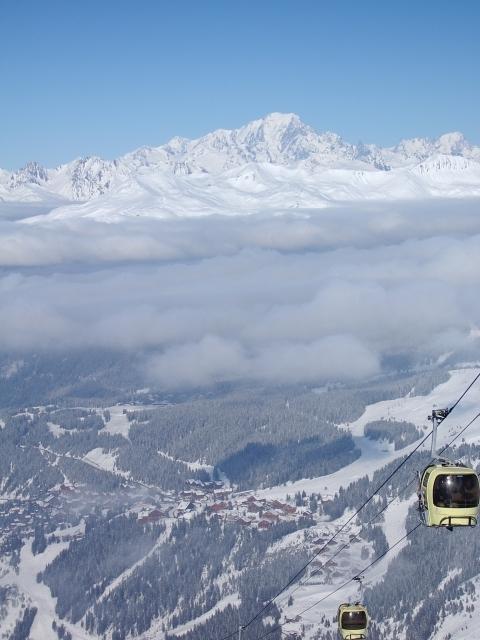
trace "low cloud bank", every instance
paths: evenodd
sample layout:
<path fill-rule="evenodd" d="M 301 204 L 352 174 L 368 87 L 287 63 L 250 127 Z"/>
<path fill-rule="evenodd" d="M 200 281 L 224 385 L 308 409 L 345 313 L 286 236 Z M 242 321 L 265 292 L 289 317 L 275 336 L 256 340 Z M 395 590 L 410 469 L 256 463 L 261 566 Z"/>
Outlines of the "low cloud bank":
<path fill-rule="evenodd" d="M 161 262 L 193 260 L 233 255 L 246 248 L 287 252 L 324 251 L 349 247 L 364 248 L 401 243 L 411 238 L 421 239 L 438 235 L 456 237 L 480 233 L 480 200 L 430 200 L 422 202 L 373 203 L 333 207 L 317 211 L 295 209 L 277 216 L 258 214 L 247 216 L 208 216 L 200 218 L 179 218 L 175 220 L 160 220 L 152 218 L 126 217 L 122 222 L 109 224 L 83 218 L 61 221 L 39 222 L 32 224 L 22 220 L 20 211 L 15 211 L 16 221 L 11 211 L 11 205 L 0 202 L 0 267 L 39 267 L 84 264 L 93 265 L 126 262 Z"/>
<path fill-rule="evenodd" d="M 329 336 L 309 343 L 293 342 L 261 346 L 249 353 L 245 347 L 238 342 L 207 335 L 198 342 L 168 348 L 163 354 L 152 357 L 149 363 L 149 375 L 165 388 L 174 387 L 195 387 L 229 381 L 249 380 L 272 383 L 314 383 L 325 380 L 347 380 L 360 379 L 378 373 L 380 369 L 378 357 L 356 339 L 350 336 Z"/>
<path fill-rule="evenodd" d="M 360 379 L 379 372 L 385 359 L 403 357 L 414 363 L 438 359 L 448 353 L 479 355 L 478 330 L 480 323 L 480 219 L 476 203 L 438 203 L 434 207 L 392 205 L 331 210 L 306 218 L 296 217 L 183 220 L 175 221 L 138 221 L 106 226 L 90 221 L 58 225 L 33 225 L 2 221 L 0 230 L 0 349 L 20 351 L 102 347 L 150 352 L 146 367 L 152 378 L 165 388 L 194 387 L 225 381 L 247 380 L 278 383 L 318 383 L 328 380 Z"/>

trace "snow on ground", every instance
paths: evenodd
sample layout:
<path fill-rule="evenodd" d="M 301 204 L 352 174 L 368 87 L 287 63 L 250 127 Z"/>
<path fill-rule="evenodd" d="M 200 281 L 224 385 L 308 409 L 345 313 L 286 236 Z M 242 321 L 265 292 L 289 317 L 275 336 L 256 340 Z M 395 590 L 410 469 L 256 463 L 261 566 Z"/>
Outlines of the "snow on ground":
<path fill-rule="evenodd" d="M 173 524 L 173 520 L 165 521 L 165 531 L 160 535 L 152 549 L 148 553 L 111 582 L 106 588 L 99 600 L 100 601 L 106 597 L 115 589 L 134 572 L 136 568 L 140 566 L 157 551 L 159 547 L 167 541 L 171 532 Z"/>
<path fill-rule="evenodd" d="M 365 475 L 372 477 L 374 471 L 415 448 L 416 443 L 395 452 L 393 446 L 367 439 L 363 435 L 365 425 L 373 420 L 386 419 L 409 421 L 420 427 L 428 426 L 427 417 L 433 406 L 441 407 L 452 406 L 479 372 L 478 368 L 451 370 L 450 380 L 434 388 L 428 396 L 414 396 L 414 389 L 407 397 L 381 402 L 367 406 L 362 416 L 352 424 L 342 426 L 351 431 L 356 445 L 361 449 L 360 459 L 330 475 L 312 479 L 306 479 L 257 492 L 263 497 L 282 499 L 298 491 L 317 492 L 325 496 L 332 495 L 340 488 Z M 310 610 L 301 616 L 300 622 L 285 624 L 284 631 L 298 631 L 300 624 L 306 624 L 306 637 L 311 639 L 321 623 L 322 615 L 333 621 L 339 603 L 359 599 L 358 587 L 351 583 L 316 606 L 317 601 L 329 594 L 363 567 L 367 566 L 371 560 L 359 561 L 355 554 L 362 545 L 354 545 L 354 552 L 346 548 L 335 560 L 347 562 L 348 570 L 329 584 L 308 583 L 298 589 L 296 584 L 280 600 L 283 615 L 292 619 L 303 610 L 311 606 Z M 480 381 L 470 391 L 439 430 L 439 444 L 446 444 L 480 409 Z M 382 527 L 391 548 L 406 534 L 405 521 L 409 509 L 417 497 L 413 495 L 406 500 L 394 501 L 387 510 Z M 441 628 L 441 633 L 434 637 L 443 640 L 446 634 L 451 633 L 456 640 L 466 640 L 470 637 L 474 618 L 480 623 L 480 613 L 473 613 L 473 618 L 464 612 L 451 621 L 446 621 Z M 366 583 L 370 585 L 382 578 L 389 564 L 409 542 L 405 540 L 367 572 Z M 465 433 L 465 439 L 469 442 L 478 441 L 480 434 L 480 420 Z M 351 515 L 347 513 L 330 525 L 340 526 Z M 287 606 L 288 593 L 293 593 L 294 602 L 291 608 Z M 291 535 L 292 544 L 298 543 L 297 536 Z"/>
<path fill-rule="evenodd" d="M 416 494 L 412 494 L 408 499 L 400 501 L 397 499 L 390 505 L 385 513 L 385 521 L 383 525 L 383 529 L 390 547 L 391 547 L 406 534 L 405 522 L 409 509 L 417 500 Z M 405 543 L 395 548 L 395 555 L 404 547 L 406 543 Z"/>
<path fill-rule="evenodd" d="M 111 417 L 105 426 L 102 431 L 106 432 L 113 435 L 117 434 L 121 435 L 127 439 L 129 438 L 129 434 L 130 424 L 125 411 L 132 410 L 132 405 L 116 405 L 108 408 Z"/>
<path fill-rule="evenodd" d="M 438 626 L 435 636 L 435 640 L 446 640 L 449 638 L 457 640 L 471 640 L 478 637 L 478 630 L 480 626 L 480 604 L 478 598 L 480 591 L 480 576 L 470 582 L 474 583 L 476 592 L 472 597 L 464 595 L 462 601 L 464 607 L 463 611 L 453 614 L 449 614 Z M 474 611 L 468 612 L 465 610 L 467 605 L 474 606 Z"/>
<path fill-rule="evenodd" d="M 49 431 L 53 436 L 57 438 L 63 435 L 68 434 L 75 433 L 79 431 L 76 429 L 68 429 L 63 428 L 59 425 L 48 420 L 47 424 Z"/>
<path fill-rule="evenodd" d="M 269 488 L 258 492 L 261 497 L 283 499 L 288 494 L 304 491 L 308 494 L 313 492 L 325 495 L 335 494 L 341 486 L 345 486 L 367 474 L 371 479 L 375 471 L 396 459 L 409 453 L 417 445 L 417 442 L 395 452 L 392 445 L 386 445 L 380 441 L 373 441 L 363 436 L 365 425 L 375 420 L 386 419 L 411 422 L 421 428 L 430 425 L 427 418 L 434 406 L 440 408 L 453 405 L 479 372 L 479 367 L 451 370 L 449 380 L 437 386 L 427 396 L 416 396 L 412 393 L 402 398 L 384 401 L 367 406 L 361 417 L 353 422 L 341 426 L 351 431 L 355 444 L 361 450 L 361 455 L 356 461 L 332 474 L 310 479 L 304 479 Z M 480 409 L 480 380 L 472 388 L 455 410 L 445 421 L 439 429 L 437 445 L 441 446 L 449 442 L 453 434 L 457 433 Z M 470 443 L 477 442 L 480 438 L 480 419 L 465 432 L 465 440 Z M 426 449 L 430 446 L 427 440 Z"/>
<path fill-rule="evenodd" d="M 350 582 L 344 586 L 343 585 L 370 564 L 374 558 L 372 547 L 363 541 L 345 549 L 333 559 L 338 565 L 337 573 L 332 581 L 322 583 L 322 579 L 317 579 L 313 576 L 299 588 L 297 582 L 279 599 L 278 603 L 282 610 L 282 623 L 285 618 L 293 620 L 299 614 L 299 621 L 285 624 L 284 631 L 299 632 L 301 624 L 306 626 L 306 638 L 312 638 L 322 625 L 322 617 L 333 621 L 336 616 L 339 604 L 343 602 L 354 602 L 362 599 L 362 591 L 356 582 Z M 393 545 L 405 535 L 404 518 L 409 506 L 409 500 L 387 515 L 388 520 L 384 527 L 389 543 Z M 365 573 L 364 587 L 370 586 L 382 578 L 387 570 L 389 565 L 395 557 L 409 541 L 405 541 L 400 544 Z M 319 557 L 325 563 L 334 555 L 335 551 L 343 545 L 343 539 L 337 547 L 332 547 L 328 555 Z M 366 546 L 370 548 L 370 557 L 362 561 L 360 555 L 360 549 Z M 293 598 L 293 605 L 288 607 L 288 600 L 290 593 Z M 355 526 L 356 531 L 360 530 Z"/>
<path fill-rule="evenodd" d="M 367 406 L 365 411 L 361 417 L 352 423 L 342 425 L 354 435 L 363 436 L 365 425 L 373 421 L 384 419 L 388 420 L 409 421 L 419 427 L 430 425 L 427 418 L 433 407 L 442 408 L 452 405 L 480 371 L 478 368 L 464 368 L 450 371 L 450 379 L 434 388 L 432 392 L 426 396 L 415 396 L 414 392 L 402 398 L 384 401 Z M 480 383 L 476 383 L 469 392 L 443 427 L 439 432 L 439 441 L 443 434 L 444 440 L 450 430 L 459 424 L 465 424 L 477 412 L 480 405 Z M 480 435 L 480 422 L 467 433 L 469 438 L 477 439 Z"/>
<path fill-rule="evenodd" d="M 76 216 L 112 221 L 125 216 L 150 215 L 154 216 L 203 215 L 220 212 L 230 214 L 244 210 L 289 208 L 310 206 L 321 207 L 325 202 L 352 200 L 375 200 L 393 198 L 421 198 L 447 195 L 453 198 L 479 195 L 480 149 L 472 145 L 459 133 L 444 134 L 436 140 L 420 139 L 401 141 L 398 147 L 383 148 L 372 145 L 352 145 L 333 133 L 318 133 L 295 114 L 272 113 L 234 130 L 216 130 L 195 140 L 175 138 L 161 147 L 143 147 L 113 160 L 104 160 L 98 157 L 80 158 L 53 169 L 46 169 L 31 162 L 14 174 L 0 169 L 0 201 L 5 200 L 9 206 L 0 206 L 0 215 L 12 221 L 72 218 Z M 287 138 L 292 144 L 283 144 Z"/>
<path fill-rule="evenodd" d="M 300 616 L 299 622 L 293 622 L 285 625 L 284 630 L 292 632 L 299 631 L 300 624 L 312 625 L 311 629 L 307 629 L 306 638 L 311 638 L 321 625 L 321 620 L 323 616 L 331 620 L 336 616 L 339 603 L 359 600 L 359 588 L 357 583 L 350 583 L 344 587 L 340 587 L 361 569 L 368 561 L 360 560 L 360 550 L 363 544 L 358 544 L 346 549 L 333 560 L 338 564 L 341 558 L 348 564 L 346 568 L 341 567 L 338 572 L 340 574 L 331 581 L 324 582 L 319 578 L 304 584 L 299 587 L 297 583 L 280 598 L 279 603 L 282 607 L 282 623 L 286 618 L 293 619 L 298 615 Z M 332 556 L 336 549 L 332 547 L 332 552 L 322 559 L 326 561 Z M 291 593 L 294 603 L 288 607 L 288 598 Z M 331 593 L 337 589 L 336 593 Z"/>
<path fill-rule="evenodd" d="M 15 589 L 8 593 L 2 602 L 0 608 L 0 631 L 2 635 L 0 637 L 10 639 L 13 634 L 13 631 L 18 620 L 22 617 L 26 599 L 24 594 L 21 594 Z M 0 570 L 0 576 L 3 575 L 3 570 Z"/>
<path fill-rule="evenodd" d="M 304 491 L 308 494 L 319 493 L 323 496 L 333 496 L 342 486 L 346 486 L 356 480 L 367 475 L 371 478 L 375 471 L 399 457 L 408 453 L 416 445 L 412 444 L 398 451 L 394 451 L 392 446 L 362 437 L 354 437 L 355 446 L 360 449 L 361 453 L 360 457 L 352 463 L 331 474 L 310 479 L 303 479 L 295 482 L 291 482 L 257 492 L 260 497 L 275 499 L 285 499 L 286 495 Z"/>
<path fill-rule="evenodd" d="M 116 451 L 110 452 L 100 448 L 95 448 L 90 451 L 82 458 L 71 456 L 73 458 L 83 462 L 97 469 L 112 473 L 124 479 L 131 480 L 131 473 L 117 468 L 117 455 Z M 139 481 L 134 480 L 136 484 L 144 484 Z"/>
<path fill-rule="evenodd" d="M 444 197 L 463 198 L 479 196 L 480 163 L 451 155 L 435 154 L 427 161 L 411 167 L 393 167 L 390 172 L 362 162 L 338 158 L 333 167 L 326 167 L 311 158 L 301 162 L 274 163 L 261 161 L 240 164 L 232 167 L 231 161 L 205 174 L 201 165 L 194 171 L 184 174 L 172 172 L 171 167 L 157 165 L 136 167 L 135 165 L 114 168 L 104 163 L 97 176 L 95 193 L 85 195 L 94 197 L 85 201 L 52 201 L 52 193 L 44 186 L 25 184 L 23 192 L 17 188 L 4 194 L 18 203 L 32 196 L 44 202 L 51 201 L 51 212 L 33 210 L 31 218 L 21 214 L 12 218 L 19 224 L 42 224 L 83 218 L 111 223 L 130 217 L 147 217 L 169 219 L 180 217 L 194 217 L 218 214 L 229 216 L 267 211 L 274 214 L 299 209 L 317 211 L 335 203 L 410 200 Z M 101 176 L 112 170 L 111 188 L 102 193 Z M 71 177 L 67 174 L 60 178 L 64 195 L 71 190 Z M 55 180 L 48 180 L 49 188 L 53 187 Z M 223 139 L 220 146 L 226 147 Z"/>
<path fill-rule="evenodd" d="M 59 620 L 55 613 L 56 598 L 52 597 L 49 588 L 42 583 L 37 583 L 36 578 L 37 574 L 45 569 L 47 565 L 53 561 L 58 554 L 69 546 L 69 542 L 62 542 L 49 545 L 44 553 L 34 556 L 31 551 L 31 544 L 27 542 L 22 549 L 20 560 L 20 569 L 17 576 L 11 568 L 6 572 L 0 572 L 0 586 L 13 585 L 26 596 L 28 605 L 37 607 L 38 611 L 28 640 L 59 640 L 52 628 L 53 619 Z M 101 597 L 105 597 L 125 579 L 154 552 L 167 539 L 171 529 L 171 523 L 167 523 L 166 531 L 159 538 L 152 550 L 144 557 L 113 581 L 107 588 Z M 65 627 L 72 635 L 73 640 L 91 640 L 92 636 L 83 630 L 80 625 L 74 625 L 65 620 L 61 620 Z M 84 530 L 84 522 L 80 524 L 63 530 L 58 530 L 54 533 L 60 537 L 81 534 Z M 15 617 L 18 611 L 12 609 L 9 615 L 9 623 L 15 622 Z M 7 628 L 7 620 L 2 621 L 3 628 Z"/>
<path fill-rule="evenodd" d="M 129 431 L 131 424 L 128 420 L 126 411 L 131 411 L 137 407 L 128 404 L 126 405 L 117 405 L 107 408 L 111 416 L 110 420 L 106 424 L 102 431 L 112 434 L 119 434 L 128 439 L 129 437 Z M 213 473 L 213 466 L 205 464 L 198 460 L 194 462 L 185 461 L 173 457 L 167 453 L 159 450 L 158 454 L 173 461 L 180 462 L 188 466 L 191 471 L 204 470 L 209 474 Z M 106 470 L 113 471 L 115 467 L 110 468 L 103 466 L 102 461 L 106 462 L 105 458 L 100 457 L 96 460 L 95 453 L 93 459 L 90 452 L 87 457 Z M 138 407 L 143 411 L 150 409 L 158 409 L 158 405 L 142 405 Z"/>
<path fill-rule="evenodd" d="M 266 554 L 273 554 L 285 549 L 299 548 L 303 547 L 305 543 L 304 532 L 306 530 L 300 529 L 284 536 L 269 547 Z M 324 526 L 321 531 L 324 532 L 325 530 Z M 309 531 L 313 531 L 310 528 Z"/>
<path fill-rule="evenodd" d="M 102 430 L 102 432 L 106 432 L 113 435 L 117 434 L 121 435 L 127 439 L 129 439 L 129 432 L 131 424 L 128 419 L 127 413 L 136 410 L 140 411 L 157 410 L 161 407 L 157 404 L 143 404 L 139 405 L 125 404 L 120 404 L 105 408 L 110 412 L 110 419 L 106 424 Z"/>
<path fill-rule="evenodd" d="M 85 463 L 86 462 L 91 465 L 104 470 L 107 471 L 116 473 L 116 454 L 112 452 L 105 451 L 101 448 L 95 448 L 88 452 L 82 459 Z"/>
<path fill-rule="evenodd" d="M 73 459 L 89 465 L 94 468 L 101 470 L 110 472 L 127 479 L 131 479 L 130 472 L 123 471 L 116 468 L 116 456 L 115 452 L 108 452 L 101 448 L 94 448 L 83 457 L 75 456 L 69 453 L 60 454 L 47 447 L 40 446 L 36 447 L 41 452 L 46 452 L 54 456 L 58 459 L 63 458 Z M 138 481 L 134 481 L 138 484 L 142 484 Z"/>
<path fill-rule="evenodd" d="M 52 629 L 52 621 L 56 619 L 55 610 L 56 599 L 52 597 L 49 588 L 42 583 L 37 583 L 36 576 L 41 571 L 64 549 L 68 547 L 68 543 L 61 543 L 49 545 L 44 553 L 34 556 L 31 551 L 31 545 L 27 542 L 21 552 L 19 573 L 17 575 L 12 571 L 0 579 L 0 585 L 14 585 L 30 599 L 30 606 L 35 606 L 38 610 L 28 640 L 59 640 L 56 634 Z M 64 622 L 65 627 L 72 633 L 73 640 L 91 640 L 90 636 L 84 631 Z"/>
<path fill-rule="evenodd" d="M 351 544 L 336 555 L 334 554 L 348 541 L 351 534 L 358 536 L 361 530 L 359 526 L 352 523 L 327 550 L 319 555 L 318 559 L 324 566 L 332 558 L 338 567 L 332 581 L 325 583 L 322 575 L 309 577 L 301 587 L 296 583 L 281 596 L 277 603 L 281 607 L 283 616 L 292 619 L 300 615 L 299 622 L 288 623 L 285 627 L 286 631 L 298 631 L 300 623 L 307 626 L 307 638 L 311 637 L 321 624 L 322 615 L 331 620 L 335 617 L 339 603 L 361 599 L 361 592 L 357 583 L 351 582 L 343 588 L 342 585 L 370 564 L 374 558 L 372 546 L 363 541 Z M 390 546 L 395 548 L 365 573 L 364 586 L 370 586 L 382 579 L 389 565 L 402 549 L 408 544 L 408 539 L 393 547 L 406 534 L 405 519 L 409 508 L 415 501 L 415 495 L 406 500 L 393 502 L 385 513 L 385 522 L 381 524 Z M 317 525 L 316 530 L 318 535 L 329 536 L 352 514 L 348 512 L 336 521 Z M 298 545 L 303 537 L 303 532 L 296 532 L 287 537 L 291 544 Z M 370 556 L 366 559 L 361 560 L 360 553 L 362 547 L 369 547 Z M 292 606 L 288 607 L 288 599 L 291 594 L 294 601 Z M 275 550 L 285 546 L 282 541 L 275 546 Z M 309 611 L 304 614 L 300 612 L 310 607 Z M 307 625 L 311 625 L 310 632 Z M 324 601 L 318 602 L 325 597 Z"/>
<path fill-rule="evenodd" d="M 57 528 L 52 534 L 62 540 L 62 538 L 69 538 L 83 536 L 85 533 L 85 521 L 81 520 L 79 524 L 71 526 L 64 528 Z"/>
<path fill-rule="evenodd" d="M 301 480 L 258 492 L 259 497 L 284 499 L 286 495 L 305 490 L 308 494 L 314 492 L 328 497 L 354 480 L 368 474 L 371 478 L 375 470 L 411 451 L 415 444 L 395 452 L 392 445 L 367 439 L 363 436 L 365 424 L 383 418 L 411 422 L 420 427 L 428 426 L 426 418 L 434 405 L 438 407 L 451 406 L 468 386 L 480 369 L 471 367 L 452 371 L 448 381 L 438 386 L 428 396 L 415 396 L 413 391 L 405 397 L 369 405 L 358 420 L 342 426 L 350 431 L 361 453 L 358 460 L 334 473 L 318 478 Z M 335 618 L 339 602 L 358 600 L 359 592 L 356 583 L 340 586 L 372 561 L 373 555 L 362 561 L 360 554 L 361 548 L 368 545 L 362 541 L 351 545 L 337 556 L 338 574 L 325 583 L 325 577 L 318 576 L 300 587 L 296 584 L 279 599 L 282 610 L 282 621 L 287 617 L 291 620 L 304 609 L 312 607 L 301 616 L 300 622 L 285 624 L 284 631 L 297 631 L 300 624 L 306 625 L 306 638 L 311 639 L 325 615 L 331 621 Z M 0 584 L 14 584 L 40 608 L 31 633 L 31 640 L 57 640 L 51 629 L 55 603 L 47 587 L 36 582 L 36 574 L 65 547 L 65 543 L 48 546 L 44 554 L 33 557 L 29 544 L 22 551 L 20 570 L 18 577 L 11 573 L 0 578 Z M 477 383 L 441 427 L 439 433 L 439 443 L 445 442 L 475 415 L 480 405 L 480 383 Z M 391 548 L 405 534 L 405 519 L 409 508 L 415 501 L 415 495 L 406 500 L 393 502 L 386 512 L 382 526 Z M 449 633 L 457 640 L 471 639 L 471 630 L 480 624 L 480 611 L 471 613 L 464 612 L 446 618 L 435 636 L 436 640 L 444 640 Z M 129 422 L 123 411 L 131 406 L 110 407 L 112 419 L 104 429 L 110 433 L 118 433 L 128 438 Z M 87 453 L 83 460 L 91 465 L 115 472 L 115 454 L 98 448 Z M 233 594 L 224 598 L 213 608 L 202 616 L 179 627 L 174 631 L 175 635 L 181 636 L 228 604 L 238 605 L 238 594 Z M 406 540 L 367 572 L 366 584 L 371 584 L 382 578 L 390 562 L 408 542 Z M 302 544 L 303 532 L 295 532 L 272 547 L 271 551 Z M 350 516 L 347 512 L 335 522 L 317 524 L 318 533 L 332 532 Z M 326 555 L 320 558 L 325 562 L 333 555 L 349 534 L 359 530 L 354 524 L 345 534 L 340 534 L 337 545 L 332 545 Z M 157 620 L 150 630 L 143 636 L 144 640 L 162 637 L 161 621 Z M 465 434 L 466 441 L 472 442 L 478 440 L 480 433 L 480 421 Z M 67 625 L 75 640 L 87 640 L 88 636 L 81 629 Z M 104 593 L 108 593 L 133 571 L 133 566 L 114 581 Z M 315 604 L 337 588 L 337 592 L 320 604 Z M 289 593 L 293 594 L 293 606 L 286 606 Z M 206 467 L 198 463 L 188 463 L 191 468 Z M 151 554 L 165 538 L 163 534 Z M 476 585 L 480 590 L 480 577 Z M 165 452 L 157 452 L 168 457 Z"/>
<path fill-rule="evenodd" d="M 227 596 L 221 600 L 213 607 L 208 611 L 202 615 L 182 625 L 180 625 L 169 633 L 175 635 L 180 636 L 193 629 L 194 626 L 203 623 L 215 614 L 216 612 L 221 611 L 229 605 L 236 607 L 240 605 L 240 600 L 239 595 L 236 593 Z"/>
<path fill-rule="evenodd" d="M 165 452 L 158 450 L 157 453 L 161 456 L 170 460 L 184 464 L 192 471 L 204 470 L 212 476 L 214 468 L 212 465 L 209 465 L 198 460 L 194 462 L 191 462 L 174 457 Z"/>

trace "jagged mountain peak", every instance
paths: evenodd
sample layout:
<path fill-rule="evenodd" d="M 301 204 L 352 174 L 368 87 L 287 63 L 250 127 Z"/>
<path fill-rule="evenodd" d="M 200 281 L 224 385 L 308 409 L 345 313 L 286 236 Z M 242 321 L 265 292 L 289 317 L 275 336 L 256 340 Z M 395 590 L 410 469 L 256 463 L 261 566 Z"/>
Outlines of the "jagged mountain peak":
<path fill-rule="evenodd" d="M 15 173 L 0 172 L 0 184 L 7 194 L 1 197 L 15 199 L 15 189 L 20 186 L 36 185 L 34 197 L 39 197 L 38 187 L 71 200 L 88 200 L 104 194 L 130 181 L 134 184 L 138 176 L 188 176 L 206 173 L 219 178 L 220 174 L 252 163 L 276 165 L 322 172 L 326 169 L 381 171 L 415 166 L 439 155 L 457 156 L 480 162 L 480 147 L 472 146 L 459 131 L 447 133 L 436 139 L 420 138 L 404 139 L 394 147 L 387 149 L 371 144 L 351 144 L 332 131 L 318 132 L 294 113 L 273 112 L 235 129 L 218 129 L 194 140 L 176 136 L 159 147 L 143 146 L 115 160 L 105 160 L 96 156 L 82 157 L 53 169 L 46 169 L 36 162 L 29 163 Z"/>
<path fill-rule="evenodd" d="M 250 162 L 265 162 L 283 165 L 292 164 L 307 159 L 311 156 L 324 153 L 342 158 L 354 156 L 351 146 L 346 144 L 337 134 L 329 133 L 319 134 L 311 126 L 304 123 L 297 114 L 275 112 L 252 121 L 237 129 L 219 129 L 200 138 L 187 143 L 182 153 L 187 157 L 188 164 L 195 170 L 217 173 Z"/>
<path fill-rule="evenodd" d="M 418 137 L 401 140 L 399 144 L 393 147 L 393 151 L 401 155 L 406 159 L 413 159 L 422 161 L 437 154 L 457 156 L 463 156 L 477 159 L 480 158 L 480 151 L 479 147 L 473 147 L 466 139 L 463 133 L 456 131 L 446 133 L 435 139 L 423 137 Z"/>
<path fill-rule="evenodd" d="M 265 115 L 265 116 L 252 122 L 261 122 L 268 123 L 272 125 L 285 126 L 289 126 L 292 124 L 299 126 L 307 126 L 301 119 L 299 115 L 293 112 L 272 112 Z"/>
<path fill-rule="evenodd" d="M 392 151 L 397 154 L 401 155 L 403 158 L 408 159 L 412 158 L 414 159 L 423 160 L 432 150 L 432 143 L 428 138 L 416 137 L 414 138 L 406 139 L 402 139 L 398 144 L 393 147 Z"/>
<path fill-rule="evenodd" d="M 452 155 L 461 155 L 466 151 L 470 150 L 471 146 L 465 138 L 465 137 L 461 132 L 455 131 L 457 132 L 452 132 L 441 135 L 436 141 L 436 146 L 439 152 L 442 153 Z"/>
<path fill-rule="evenodd" d="M 270 154 L 285 154 L 289 160 L 294 160 L 302 159 L 315 150 L 315 141 L 318 135 L 313 128 L 303 122 L 298 115 L 291 113 L 286 114 L 278 113 L 271 113 L 261 119 L 252 122 L 238 130 L 237 137 L 238 141 L 251 145 L 267 147 Z"/>
<path fill-rule="evenodd" d="M 41 185 L 48 181 L 48 170 L 36 161 L 29 161 L 20 169 L 11 175 L 10 180 L 10 187 L 14 189 L 22 185 L 29 184 L 34 184 Z"/>
<path fill-rule="evenodd" d="M 310 131 L 314 132 L 314 129 L 302 121 L 300 117 L 294 113 L 288 113 L 272 112 L 261 118 L 256 119 L 239 128 L 234 131 L 241 137 L 252 132 L 256 132 L 269 133 L 275 135 L 284 135 L 286 131 L 296 131 L 300 132 Z"/>

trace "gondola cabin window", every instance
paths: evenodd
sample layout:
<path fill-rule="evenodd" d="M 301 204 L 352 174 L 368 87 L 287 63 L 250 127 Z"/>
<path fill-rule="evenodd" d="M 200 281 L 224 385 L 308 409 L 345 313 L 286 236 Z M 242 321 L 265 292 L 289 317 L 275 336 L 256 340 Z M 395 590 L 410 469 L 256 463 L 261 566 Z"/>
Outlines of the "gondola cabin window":
<path fill-rule="evenodd" d="M 463 475 L 459 475 L 441 474 L 435 480 L 433 491 L 433 501 L 435 506 L 445 508 L 473 508 L 479 506 L 480 493 L 480 489 L 477 476 L 473 474 Z"/>
<path fill-rule="evenodd" d="M 430 472 L 426 472 L 424 475 L 422 485 L 424 504 L 424 508 L 428 510 L 428 502 L 426 499 L 426 495 L 428 483 L 429 475 L 430 477 Z"/>
<path fill-rule="evenodd" d="M 347 611 L 342 614 L 341 623 L 342 628 L 348 630 L 361 630 L 366 628 L 367 624 L 367 617 L 365 611 Z"/>

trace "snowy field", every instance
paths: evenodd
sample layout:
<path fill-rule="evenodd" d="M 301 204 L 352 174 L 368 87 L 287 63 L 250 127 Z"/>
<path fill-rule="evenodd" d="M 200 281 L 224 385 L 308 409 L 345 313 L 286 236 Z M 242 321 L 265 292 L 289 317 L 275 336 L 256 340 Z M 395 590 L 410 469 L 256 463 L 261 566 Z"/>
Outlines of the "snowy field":
<path fill-rule="evenodd" d="M 127 410 L 132 410 L 132 405 L 116 405 L 107 408 L 111 417 L 105 426 L 103 430 L 112 435 L 118 434 L 128 439 L 130 425 L 126 413 Z"/>
<path fill-rule="evenodd" d="M 408 454 L 418 443 L 414 443 L 397 451 L 390 444 L 365 438 L 363 432 L 365 425 L 375 420 L 386 419 L 410 422 L 421 428 L 431 428 L 428 418 L 433 407 L 442 408 L 452 405 L 480 371 L 480 369 L 470 367 L 464 369 L 452 370 L 448 381 L 438 386 L 428 396 L 415 396 L 413 391 L 405 397 L 381 402 L 367 406 L 365 411 L 359 419 L 342 427 L 352 433 L 356 445 L 361 451 L 360 457 L 349 465 L 330 475 L 288 483 L 257 492 L 263 497 L 284 499 L 286 495 L 304 491 L 308 494 L 315 493 L 330 495 L 335 494 L 341 486 L 345 487 L 352 482 L 366 475 L 371 478 L 375 471 L 396 459 Z M 438 434 L 438 448 L 447 444 L 458 431 L 478 413 L 480 405 L 480 384 L 476 384 L 455 410 L 440 427 Z M 466 431 L 464 437 L 466 442 L 471 443 L 480 441 L 480 419 Z M 424 444 L 424 450 L 430 450 L 430 440 Z"/>

